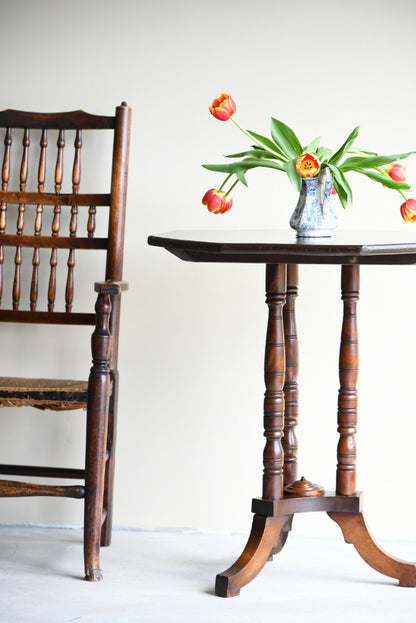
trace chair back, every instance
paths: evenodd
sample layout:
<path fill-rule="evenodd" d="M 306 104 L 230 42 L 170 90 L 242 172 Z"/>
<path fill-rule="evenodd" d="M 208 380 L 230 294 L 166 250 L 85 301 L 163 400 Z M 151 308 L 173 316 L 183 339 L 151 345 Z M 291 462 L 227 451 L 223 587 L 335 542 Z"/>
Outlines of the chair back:
<path fill-rule="evenodd" d="M 90 309 L 73 311 L 76 293 L 77 255 L 80 251 L 101 251 L 104 255 L 105 273 L 93 275 L 91 280 L 122 280 L 122 274 L 131 110 L 124 102 L 116 108 L 115 116 L 102 116 L 89 114 L 81 110 L 71 112 L 46 114 L 9 110 L 0 111 L 0 128 L 4 128 L 4 146 L 0 198 L 0 321 L 10 322 L 95 325 L 95 315 Z M 112 158 L 104 192 L 82 192 L 81 160 L 88 159 L 84 146 L 91 148 L 90 164 L 98 170 L 100 156 L 97 130 L 113 134 Z M 119 320 L 119 302 L 114 299 L 112 317 L 113 351 L 116 358 Z M 90 175 L 87 179 L 88 184 L 92 184 Z"/>

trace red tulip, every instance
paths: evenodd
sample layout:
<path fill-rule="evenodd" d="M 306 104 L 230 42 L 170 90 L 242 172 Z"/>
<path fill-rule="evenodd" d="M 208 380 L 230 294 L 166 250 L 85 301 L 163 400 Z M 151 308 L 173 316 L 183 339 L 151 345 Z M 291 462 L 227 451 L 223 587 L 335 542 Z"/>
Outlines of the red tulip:
<path fill-rule="evenodd" d="M 221 191 L 214 189 L 209 189 L 205 194 L 202 200 L 202 204 L 207 206 L 208 210 L 212 213 L 217 214 L 222 214 L 230 210 L 234 200 L 226 195 L 225 191 Z"/>
<path fill-rule="evenodd" d="M 412 198 L 408 198 L 400 207 L 401 217 L 407 222 L 411 223 L 416 222 L 416 200 Z"/>
<path fill-rule="evenodd" d="M 223 121 L 227 121 L 236 111 L 236 106 L 233 100 L 229 94 L 222 93 L 217 99 L 214 99 L 209 109 L 212 115 L 219 120 Z"/>
<path fill-rule="evenodd" d="M 400 182 L 406 181 L 406 169 L 402 164 L 398 163 L 393 163 L 386 168 L 386 172 L 392 180 Z"/>
<path fill-rule="evenodd" d="M 224 204 L 222 209 L 220 213 L 222 214 L 228 212 L 231 208 L 233 204 L 233 200 L 232 198 L 225 195 L 224 200 Z"/>
<path fill-rule="evenodd" d="M 303 177 L 313 177 L 317 175 L 320 169 L 320 162 L 318 158 L 315 154 L 306 152 L 299 156 L 296 162 L 296 171 Z"/>

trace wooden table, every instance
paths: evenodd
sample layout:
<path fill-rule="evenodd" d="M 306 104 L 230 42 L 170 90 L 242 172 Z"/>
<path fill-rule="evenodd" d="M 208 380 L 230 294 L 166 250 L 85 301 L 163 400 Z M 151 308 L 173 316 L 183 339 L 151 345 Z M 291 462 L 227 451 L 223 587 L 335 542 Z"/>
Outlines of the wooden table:
<path fill-rule="evenodd" d="M 385 232 L 342 232 L 334 234 L 332 238 L 298 239 L 292 231 L 180 231 L 149 238 L 149 244 L 163 247 L 184 261 L 203 262 L 264 263 L 266 267 L 266 301 L 269 310 L 265 352 L 264 433 L 266 440 L 263 457 L 263 496 L 252 501 L 253 521 L 251 533 L 244 551 L 234 564 L 216 577 L 216 595 L 224 597 L 234 596 L 261 571 L 267 560 L 283 548 L 291 527 L 293 515 L 300 512 L 325 511 L 340 527 L 347 542 L 352 544 L 367 563 L 382 574 L 398 579 L 400 586 L 414 587 L 416 583 L 416 565 L 393 558 L 381 549 L 369 534 L 361 508 L 360 494 L 356 492 L 356 453 L 358 346 L 356 307 L 359 295 L 359 264 L 388 265 L 416 264 L 416 246 L 414 229 L 410 234 Z M 330 493 L 304 479 L 297 480 L 297 442 L 295 432 L 298 415 L 298 346 L 295 317 L 295 302 L 298 292 L 298 264 L 341 264 L 341 297 L 343 301 L 343 319 L 339 359 L 338 440 L 335 493 Z"/>

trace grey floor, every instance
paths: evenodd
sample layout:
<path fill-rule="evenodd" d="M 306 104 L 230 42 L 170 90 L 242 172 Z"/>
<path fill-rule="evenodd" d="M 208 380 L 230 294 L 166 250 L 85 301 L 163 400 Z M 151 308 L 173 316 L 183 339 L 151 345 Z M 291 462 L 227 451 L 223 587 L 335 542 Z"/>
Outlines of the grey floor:
<path fill-rule="evenodd" d="M 87 583 L 81 579 L 82 561 L 82 533 L 80 529 L 0 526 L 0 623 L 121 623 L 126 622 L 181 623 L 257 623 L 267 620 L 281 623 L 404 622 L 416 622 L 416 589 L 398 587 L 395 581 L 380 575 L 363 563 L 350 545 L 346 545 L 341 538 L 326 538 L 290 536 L 285 548 L 238 597 L 227 599 L 218 598 L 212 593 L 216 573 L 229 566 L 241 552 L 246 540 L 244 534 L 223 534 L 184 530 L 147 531 L 115 530 L 112 546 L 102 551 L 102 560 L 105 577 L 102 583 Z M 396 541 L 382 544 L 397 557 L 408 559 L 409 551 L 415 553 L 415 542 Z"/>

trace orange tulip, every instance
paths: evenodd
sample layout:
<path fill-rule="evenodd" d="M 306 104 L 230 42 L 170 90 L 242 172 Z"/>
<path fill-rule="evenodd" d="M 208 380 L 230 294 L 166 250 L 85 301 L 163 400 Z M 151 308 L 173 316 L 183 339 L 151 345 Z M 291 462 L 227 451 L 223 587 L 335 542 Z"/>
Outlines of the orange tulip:
<path fill-rule="evenodd" d="M 407 222 L 411 223 L 416 222 L 416 199 L 409 198 L 400 206 L 400 210 L 402 218 Z"/>
<path fill-rule="evenodd" d="M 320 169 L 320 162 L 318 158 L 315 154 L 306 152 L 299 156 L 296 162 L 296 171 L 303 177 L 315 177 L 319 173 Z"/>
<path fill-rule="evenodd" d="M 208 211 L 215 214 L 222 214 L 230 210 L 234 200 L 226 195 L 225 191 L 221 191 L 214 189 L 209 189 L 205 194 L 202 200 L 202 204 L 207 206 Z"/>
<path fill-rule="evenodd" d="M 233 100 L 229 94 L 222 93 L 218 99 L 214 99 L 209 109 L 212 115 L 219 120 L 223 121 L 227 121 L 236 111 L 236 106 Z"/>
<path fill-rule="evenodd" d="M 402 182 L 406 181 L 406 169 L 402 164 L 398 163 L 392 163 L 394 164 L 390 165 L 386 168 L 386 172 L 392 180 L 400 182 Z"/>

